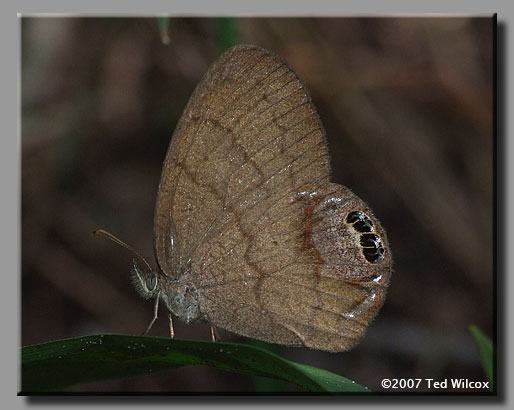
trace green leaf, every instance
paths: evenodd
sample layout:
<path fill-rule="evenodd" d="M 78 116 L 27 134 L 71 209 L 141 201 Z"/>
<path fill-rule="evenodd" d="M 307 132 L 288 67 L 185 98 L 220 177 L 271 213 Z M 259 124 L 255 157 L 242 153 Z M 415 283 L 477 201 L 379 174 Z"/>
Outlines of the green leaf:
<path fill-rule="evenodd" d="M 225 51 L 231 47 L 239 43 L 239 35 L 237 27 L 237 22 L 235 18 L 229 17 L 221 17 L 216 19 L 217 27 L 217 46 L 219 54 L 223 53 Z"/>
<path fill-rule="evenodd" d="M 158 17 L 158 21 L 159 29 L 161 36 L 161 40 L 163 44 L 167 45 L 170 43 L 170 39 L 168 34 L 168 30 L 170 23 L 171 19 L 168 17 L 163 17 Z"/>
<path fill-rule="evenodd" d="M 312 392 L 331 393 L 369 392 L 368 389 L 346 378 L 324 370 L 286 360 L 277 355 L 259 347 L 242 344 L 172 339 L 168 338 L 105 334 L 66 339 L 21 348 L 22 394 L 34 393 L 54 390 L 82 383 L 146 375 L 186 365 L 204 365 L 239 373 L 274 378 L 290 382 Z"/>
<path fill-rule="evenodd" d="M 254 392 L 287 392 L 289 388 L 289 384 L 281 380 L 274 379 L 266 377 L 253 376 Z M 283 355 L 284 349 L 283 345 L 272 344 L 256 340 L 251 340 L 252 345 L 263 349 L 273 353 L 279 356 Z"/>
<path fill-rule="evenodd" d="M 478 348 L 484 370 L 487 377 L 490 382 L 492 389 L 494 385 L 493 374 L 493 365 L 494 361 L 493 352 L 493 346 L 491 340 L 477 327 L 473 325 L 469 326 L 469 330 Z"/>

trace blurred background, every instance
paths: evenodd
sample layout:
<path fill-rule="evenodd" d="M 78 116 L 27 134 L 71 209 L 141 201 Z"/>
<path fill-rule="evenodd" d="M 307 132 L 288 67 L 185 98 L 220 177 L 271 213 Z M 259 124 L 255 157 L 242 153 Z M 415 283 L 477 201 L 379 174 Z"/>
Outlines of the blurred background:
<path fill-rule="evenodd" d="M 463 378 L 485 380 L 478 353 L 467 328 L 474 323 L 492 338 L 494 326 L 493 266 L 493 18 L 181 18 L 55 18 L 35 17 L 21 19 L 22 70 L 21 75 L 21 345 L 104 332 L 140 334 L 152 319 L 153 302 L 140 299 L 130 283 L 131 253 L 91 232 L 98 228 L 108 229 L 153 261 L 152 229 L 155 198 L 163 159 L 175 126 L 197 82 L 220 53 L 235 43 L 250 43 L 272 50 L 290 63 L 307 86 L 327 131 L 334 181 L 346 185 L 369 204 L 386 229 L 395 261 L 387 301 L 358 348 L 337 355 L 300 348 L 270 347 L 286 358 L 338 373 L 379 392 L 382 378 Z M 73 387 L 68 391 L 209 392 L 298 391 L 294 385 L 200 367 L 187 367 L 139 378 Z M 210 340 L 208 324 L 185 325 L 175 320 L 176 337 Z M 168 336 L 167 320 L 161 304 L 161 316 L 150 335 Z M 246 339 L 220 331 L 222 341 L 252 342 Z M 167 21 L 167 38 L 160 32 Z"/>

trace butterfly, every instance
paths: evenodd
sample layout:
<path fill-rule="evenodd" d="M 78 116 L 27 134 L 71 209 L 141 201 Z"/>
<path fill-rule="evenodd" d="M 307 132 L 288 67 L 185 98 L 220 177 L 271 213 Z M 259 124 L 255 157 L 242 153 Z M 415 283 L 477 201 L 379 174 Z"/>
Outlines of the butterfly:
<path fill-rule="evenodd" d="M 136 252 L 144 264 L 142 269 L 134 260 L 133 281 L 141 296 L 155 299 L 154 316 L 147 332 L 157 318 L 159 301 L 169 310 L 170 328 L 173 337 L 172 316 L 187 322 L 202 321 L 234 333 L 267 342 L 337 352 L 348 350 L 358 343 L 384 302 L 392 271 L 392 258 L 385 231 L 368 206 L 348 188 L 331 182 L 328 150 L 323 126 L 305 86 L 291 67 L 276 55 L 257 46 L 239 45 L 228 50 L 212 65 L 194 91 L 174 132 L 164 162 L 157 196 L 154 220 L 154 247 L 158 268 L 154 269 Z M 133 250 L 130 246 L 103 230 L 98 230 L 104 235 Z"/>

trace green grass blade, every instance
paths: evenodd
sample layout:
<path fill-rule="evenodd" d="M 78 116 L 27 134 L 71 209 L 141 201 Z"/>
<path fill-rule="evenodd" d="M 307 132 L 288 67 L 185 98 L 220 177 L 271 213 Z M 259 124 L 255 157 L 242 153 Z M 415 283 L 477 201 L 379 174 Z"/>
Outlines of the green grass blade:
<path fill-rule="evenodd" d="M 51 391 L 82 383 L 146 375 L 186 365 L 205 365 L 228 371 L 283 380 L 297 385 L 311 392 L 332 393 L 369 392 L 367 388 L 336 374 L 320 369 L 286 360 L 277 355 L 259 347 L 242 344 L 172 339 L 168 338 L 105 334 L 94 335 L 55 341 L 21 348 L 22 394 Z"/>
<path fill-rule="evenodd" d="M 274 393 L 285 392 L 289 390 L 289 385 L 283 381 L 266 377 L 253 376 L 254 391 L 257 392 L 268 393 L 272 392 Z M 284 353 L 284 347 L 280 345 L 268 343 L 256 340 L 251 340 L 251 344 L 254 346 L 259 347 L 280 356 Z"/>
<path fill-rule="evenodd" d="M 477 327 L 473 325 L 469 326 L 469 330 L 478 348 L 481 359 L 482 365 L 487 378 L 490 382 L 492 390 L 494 386 L 493 373 L 494 375 L 493 366 L 494 366 L 493 347 L 491 340 Z"/>
<path fill-rule="evenodd" d="M 163 44 L 168 45 L 170 42 L 168 31 L 171 20 L 169 17 L 161 16 L 163 17 L 158 17 L 158 23 L 159 29 L 161 36 L 161 40 Z"/>
<path fill-rule="evenodd" d="M 217 43 L 218 53 L 221 54 L 228 49 L 233 46 L 239 44 L 239 35 L 237 27 L 237 20 L 232 17 L 221 17 L 216 19 L 217 29 Z"/>

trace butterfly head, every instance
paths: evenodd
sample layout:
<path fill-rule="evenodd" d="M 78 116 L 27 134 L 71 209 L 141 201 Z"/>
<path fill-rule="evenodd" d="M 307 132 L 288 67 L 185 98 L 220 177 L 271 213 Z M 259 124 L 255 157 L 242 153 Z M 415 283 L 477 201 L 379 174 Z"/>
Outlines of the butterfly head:
<path fill-rule="evenodd" d="M 138 292 L 144 299 L 148 299 L 157 297 L 160 289 L 160 285 L 159 280 L 157 273 L 152 270 L 146 271 L 140 268 L 137 264 L 135 259 L 133 259 L 132 278 L 132 282 Z"/>

